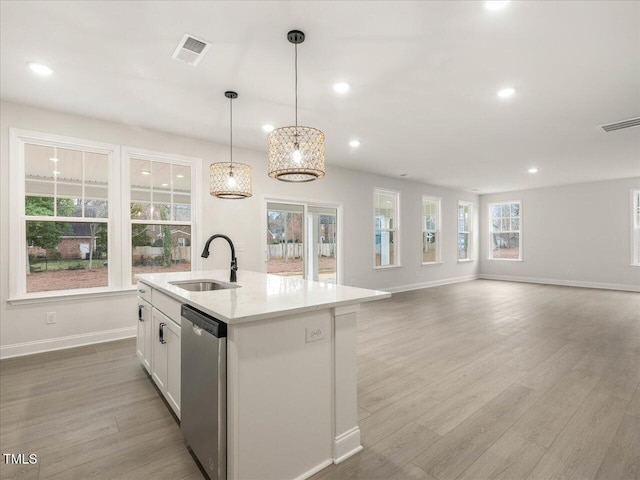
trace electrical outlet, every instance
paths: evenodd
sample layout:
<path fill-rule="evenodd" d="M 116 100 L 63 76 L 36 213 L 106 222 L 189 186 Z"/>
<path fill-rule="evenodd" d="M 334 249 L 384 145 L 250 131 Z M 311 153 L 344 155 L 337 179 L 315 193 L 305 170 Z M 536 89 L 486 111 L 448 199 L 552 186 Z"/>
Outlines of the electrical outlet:
<path fill-rule="evenodd" d="M 308 343 L 324 339 L 326 337 L 325 333 L 325 329 L 321 327 L 306 327 L 306 342 Z"/>
<path fill-rule="evenodd" d="M 46 324 L 55 324 L 56 322 L 56 312 L 46 312 Z"/>
<path fill-rule="evenodd" d="M 235 244 L 235 248 L 237 252 L 244 252 L 246 248 L 246 246 L 245 242 L 238 242 Z"/>

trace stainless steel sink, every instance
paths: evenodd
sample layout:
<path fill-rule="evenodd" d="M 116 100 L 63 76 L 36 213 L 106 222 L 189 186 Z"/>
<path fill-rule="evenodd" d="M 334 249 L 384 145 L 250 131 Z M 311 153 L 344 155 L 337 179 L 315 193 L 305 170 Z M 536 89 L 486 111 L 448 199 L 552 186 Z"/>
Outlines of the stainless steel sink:
<path fill-rule="evenodd" d="M 239 288 L 237 287 L 239 286 L 231 283 L 226 283 L 209 280 L 191 280 L 187 281 L 181 281 L 169 282 L 169 283 L 178 287 L 185 290 L 199 292 L 206 291 L 210 291 Z"/>

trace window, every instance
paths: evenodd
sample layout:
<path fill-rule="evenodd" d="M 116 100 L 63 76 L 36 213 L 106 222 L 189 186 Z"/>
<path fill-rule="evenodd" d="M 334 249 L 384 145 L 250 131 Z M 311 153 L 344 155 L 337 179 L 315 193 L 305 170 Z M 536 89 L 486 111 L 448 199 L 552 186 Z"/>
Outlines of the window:
<path fill-rule="evenodd" d="M 12 178 L 12 214 L 18 219 L 12 223 L 16 251 L 21 253 L 14 258 L 21 264 L 12 270 L 18 280 L 12 283 L 13 291 L 27 294 L 59 290 L 71 290 L 109 287 L 112 273 L 109 267 L 109 258 L 111 206 L 111 172 L 115 156 L 114 147 L 104 145 L 55 141 L 50 139 L 26 135 L 20 139 L 14 138 L 14 145 L 18 153 L 15 172 L 19 178 Z"/>
<path fill-rule="evenodd" d="M 423 196 L 422 203 L 422 264 L 430 264 L 439 263 L 441 258 L 440 249 L 440 207 L 441 201 L 439 198 Z"/>
<path fill-rule="evenodd" d="M 374 226 L 375 230 L 374 241 L 374 267 L 379 268 L 400 266 L 399 251 L 399 192 L 380 189 L 375 189 L 374 194 Z"/>
<path fill-rule="evenodd" d="M 636 266 L 640 266 L 640 190 L 632 191 L 632 240 L 632 265 Z"/>
<path fill-rule="evenodd" d="M 458 261 L 467 261 L 472 260 L 471 256 L 470 245 L 471 240 L 472 202 L 460 201 L 458 203 Z"/>
<path fill-rule="evenodd" d="M 186 160 L 129 149 L 125 149 L 125 160 L 129 165 L 130 204 L 129 208 L 131 256 L 130 255 L 131 282 L 135 283 L 134 275 L 141 273 L 161 273 L 191 270 L 192 202 L 191 190 L 192 180 L 191 163 Z"/>
<path fill-rule="evenodd" d="M 493 203 L 489 204 L 490 226 L 490 250 L 489 259 L 496 260 L 521 260 L 521 240 L 520 236 L 521 228 L 521 201 L 507 201 L 509 202 Z"/>
<path fill-rule="evenodd" d="M 130 206 L 121 200 L 129 190 L 128 158 L 120 159 L 120 146 L 39 133 L 10 129 L 10 140 L 12 165 L 10 183 L 10 244 L 14 253 L 10 267 L 11 284 L 9 293 L 12 298 L 49 295 L 87 293 L 121 289 L 131 286 L 131 263 L 126 261 L 129 242 L 125 242 Z M 166 181 L 162 175 L 152 176 L 154 184 L 149 186 L 148 198 L 136 198 L 136 226 L 132 230 L 143 230 L 137 224 L 153 222 L 159 227 L 148 232 L 165 256 L 169 252 L 174 267 L 187 255 L 190 247 L 192 211 L 190 193 L 195 178 L 190 170 L 200 165 L 192 159 L 177 166 L 165 161 L 170 174 L 183 175 L 186 183 Z M 135 180 L 130 189 L 143 197 Z M 175 248 L 169 247 L 164 239 L 168 235 Z"/>

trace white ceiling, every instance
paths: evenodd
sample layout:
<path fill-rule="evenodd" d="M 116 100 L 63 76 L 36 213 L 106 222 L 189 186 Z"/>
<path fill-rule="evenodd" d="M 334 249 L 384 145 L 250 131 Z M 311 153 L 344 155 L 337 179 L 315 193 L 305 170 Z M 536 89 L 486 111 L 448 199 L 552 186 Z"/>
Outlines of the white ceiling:
<path fill-rule="evenodd" d="M 487 11 L 482 2 L 319 1 L 239 2 L 135 1 L 1 1 L 1 98 L 224 143 L 228 142 L 228 101 L 222 93 L 229 88 L 240 92 L 234 104 L 235 145 L 266 151 L 264 123 L 282 126 L 293 123 L 293 46 L 286 41 L 287 30 L 299 27 L 308 37 L 299 48 L 299 123 L 322 129 L 326 135 L 326 163 L 393 176 L 407 172 L 409 179 L 484 193 L 640 175 L 640 127 L 604 134 L 597 126 L 640 115 L 640 2 L 630 1 L 513 1 L 501 11 Z M 192 67 L 170 58 L 185 32 L 213 43 L 198 67 Z M 25 65 L 31 61 L 43 62 L 55 69 L 51 78 L 36 77 Z M 496 98 L 496 91 L 505 85 L 517 88 L 515 96 L 507 100 Z M 348 81 L 352 89 L 342 97 L 332 91 L 334 81 Z M 363 142 L 358 150 L 347 146 L 352 137 Z M 526 173 L 531 165 L 540 168 L 537 176 Z"/>

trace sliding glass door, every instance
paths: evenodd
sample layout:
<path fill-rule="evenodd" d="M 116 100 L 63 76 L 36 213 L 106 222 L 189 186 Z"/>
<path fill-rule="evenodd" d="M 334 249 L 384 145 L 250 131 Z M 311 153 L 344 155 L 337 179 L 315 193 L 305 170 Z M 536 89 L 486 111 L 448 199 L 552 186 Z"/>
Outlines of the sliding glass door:
<path fill-rule="evenodd" d="M 308 255 L 309 260 L 307 266 L 307 278 L 317 281 L 320 281 L 337 284 L 337 209 L 335 208 L 314 206 L 310 205 L 307 209 L 307 218 L 308 230 L 313 241 L 309 243 L 310 249 Z"/>
<path fill-rule="evenodd" d="M 304 205 L 267 202 L 267 226 L 266 237 L 267 273 L 304 278 Z"/>
<path fill-rule="evenodd" d="M 330 283 L 338 283 L 338 207 L 306 203 L 266 201 L 266 245 L 265 252 L 267 273 L 301 278 Z"/>

